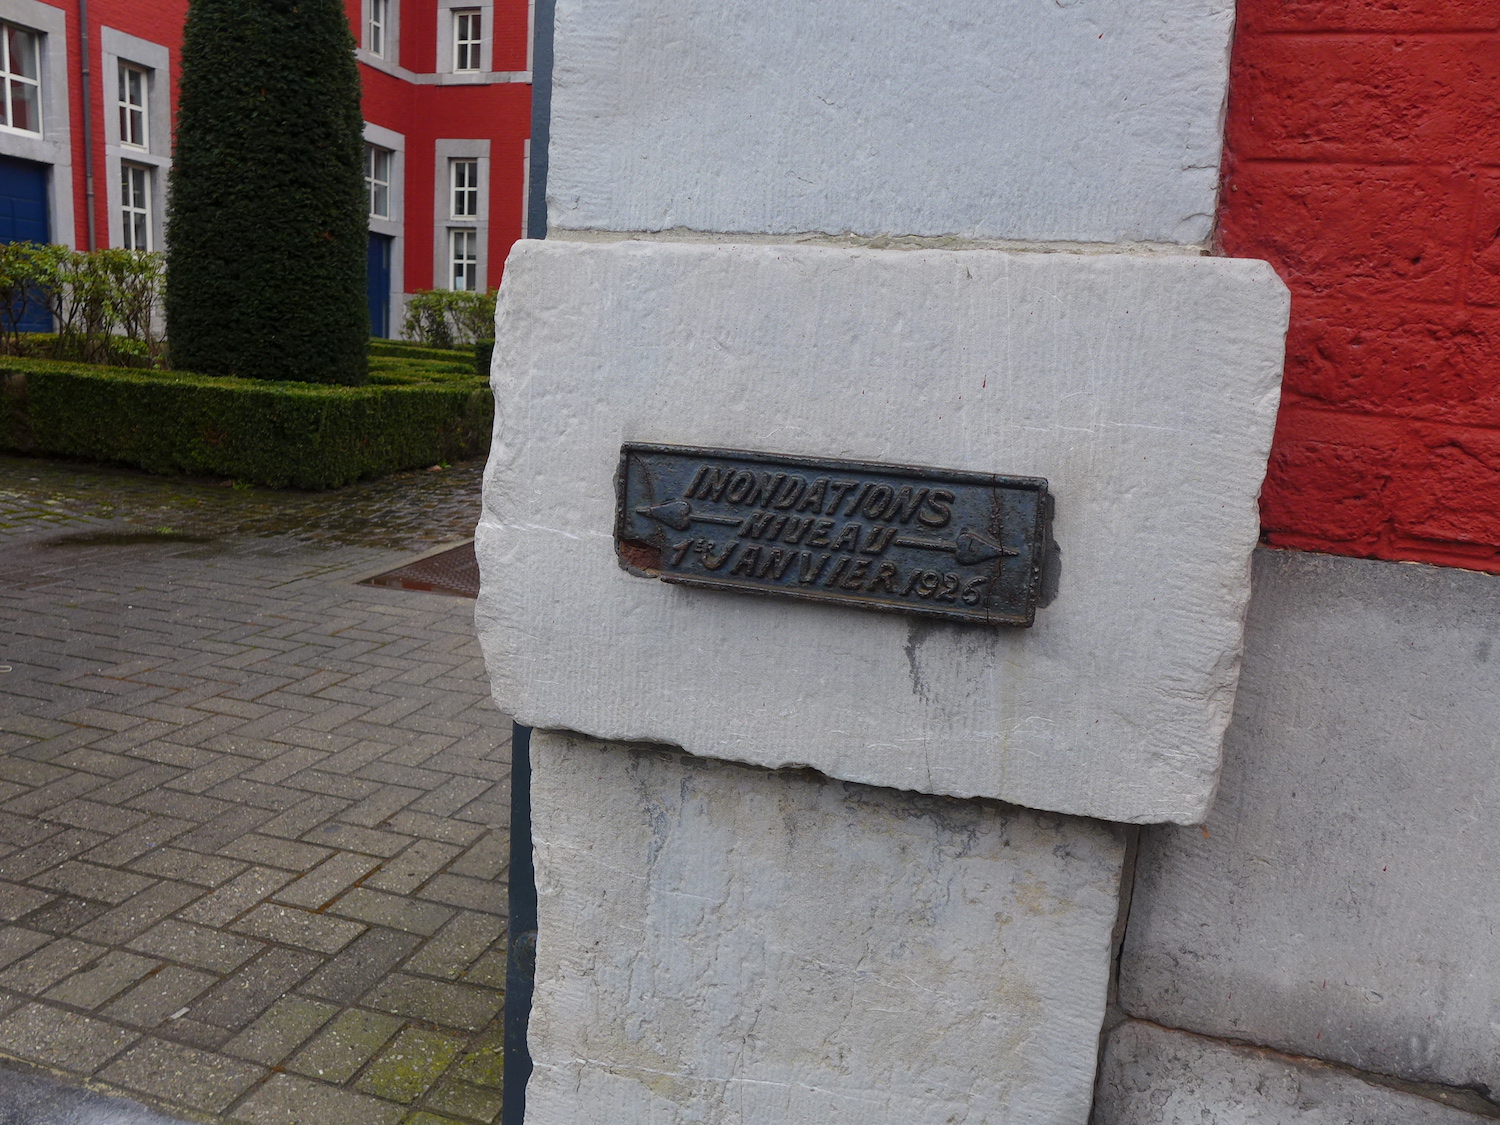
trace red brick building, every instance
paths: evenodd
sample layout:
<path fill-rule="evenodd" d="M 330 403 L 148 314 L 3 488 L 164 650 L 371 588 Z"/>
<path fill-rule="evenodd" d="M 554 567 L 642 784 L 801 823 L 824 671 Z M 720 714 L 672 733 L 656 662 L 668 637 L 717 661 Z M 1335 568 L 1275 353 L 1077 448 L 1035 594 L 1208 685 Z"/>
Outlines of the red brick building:
<path fill-rule="evenodd" d="M 1268 541 L 1275 545 L 1500 572 L 1500 4 L 1493 0 L 1238 0 L 1219 237 L 1226 254 L 1269 259 L 1294 292 L 1283 400 L 1261 511 Z"/>
<path fill-rule="evenodd" d="M 370 192 L 371 325 L 379 336 L 399 331 L 403 295 L 422 288 L 493 288 L 510 245 L 524 234 L 525 187 L 531 99 L 530 0 L 345 0 L 357 44 L 364 89 L 366 169 Z M 0 0 L 0 241 L 31 239 L 77 247 L 161 248 L 179 55 L 188 0 Z"/>

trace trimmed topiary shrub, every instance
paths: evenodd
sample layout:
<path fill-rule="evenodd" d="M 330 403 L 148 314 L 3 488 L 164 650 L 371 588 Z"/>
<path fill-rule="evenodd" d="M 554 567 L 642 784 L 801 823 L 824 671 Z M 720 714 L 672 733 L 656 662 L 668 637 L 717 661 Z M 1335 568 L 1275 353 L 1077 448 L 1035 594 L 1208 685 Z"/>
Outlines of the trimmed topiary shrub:
<path fill-rule="evenodd" d="M 191 0 L 181 56 L 180 103 L 171 176 L 165 309 L 174 367 L 208 374 L 358 385 L 365 381 L 369 327 L 366 294 L 367 222 L 359 77 L 348 20 L 342 0 Z"/>
<path fill-rule="evenodd" d="M 370 387 L 352 387 L 218 377 L 0 357 L 0 450 L 120 463 L 151 471 L 217 476 L 274 487 L 326 489 L 411 468 L 481 456 L 487 451 L 493 416 L 493 395 L 464 363 L 457 374 L 409 362 L 374 374 Z"/>

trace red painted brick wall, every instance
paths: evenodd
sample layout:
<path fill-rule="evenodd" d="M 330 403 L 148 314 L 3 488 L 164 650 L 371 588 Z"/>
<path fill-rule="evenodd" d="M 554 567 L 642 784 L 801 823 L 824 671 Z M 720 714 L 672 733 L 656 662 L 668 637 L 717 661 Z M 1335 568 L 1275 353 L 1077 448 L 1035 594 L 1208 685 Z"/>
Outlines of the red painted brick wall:
<path fill-rule="evenodd" d="M 1500 0 L 1239 0 L 1219 233 L 1224 253 L 1269 259 L 1294 292 L 1283 406 L 1261 506 L 1267 541 L 1275 545 L 1370 557 L 1423 561 L 1500 572 Z"/>

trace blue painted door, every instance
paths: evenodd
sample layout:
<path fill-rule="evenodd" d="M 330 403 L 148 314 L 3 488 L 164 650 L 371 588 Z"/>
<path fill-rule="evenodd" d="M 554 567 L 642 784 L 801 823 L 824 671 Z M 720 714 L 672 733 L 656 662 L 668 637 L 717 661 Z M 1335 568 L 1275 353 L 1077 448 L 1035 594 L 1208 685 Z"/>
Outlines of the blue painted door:
<path fill-rule="evenodd" d="M 373 337 L 390 338 L 391 249 L 393 240 L 391 236 L 370 233 L 368 249 L 367 289 L 371 332 Z"/>
<path fill-rule="evenodd" d="M 44 243 L 50 242 L 50 231 L 47 187 L 49 169 L 44 165 L 8 158 L 0 158 L 0 244 L 21 241 Z M 24 331 L 50 332 L 52 325 L 50 314 L 34 300 L 29 303 L 26 313 L 18 327 Z"/>

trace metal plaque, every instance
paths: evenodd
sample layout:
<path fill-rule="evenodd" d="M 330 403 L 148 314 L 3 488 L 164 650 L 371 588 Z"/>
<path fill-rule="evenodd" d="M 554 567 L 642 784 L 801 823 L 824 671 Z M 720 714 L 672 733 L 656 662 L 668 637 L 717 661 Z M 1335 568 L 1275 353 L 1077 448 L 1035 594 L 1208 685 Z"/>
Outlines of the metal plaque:
<path fill-rule="evenodd" d="M 616 548 L 622 563 L 631 573 L 697 587 L 788 597 L 965 622 L 1026 627 L 1032 625 L 1050 531 L 1051 500 L 1045 479 L 730 450 L 627 443 L 623 448 L 617 478 Z"/>

